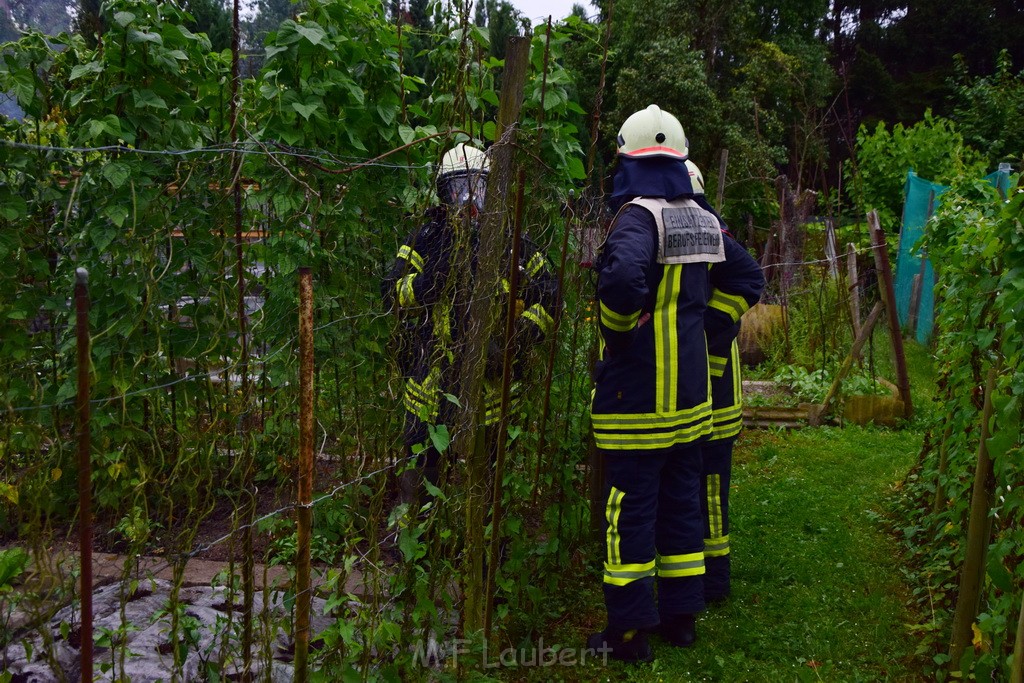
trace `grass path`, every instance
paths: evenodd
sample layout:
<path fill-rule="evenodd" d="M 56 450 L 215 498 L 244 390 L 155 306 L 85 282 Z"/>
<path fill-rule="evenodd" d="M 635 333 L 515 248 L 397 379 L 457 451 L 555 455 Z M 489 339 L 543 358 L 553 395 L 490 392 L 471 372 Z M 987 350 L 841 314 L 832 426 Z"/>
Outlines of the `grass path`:
<path fill-rule="evenodd" d="M 523 668 L 493 672 L 505 680 L 678 682 L 695 681 L 923 681 L 914 653 L 917 643 L 905 625 L 915 622 L 900 571 L 902 561 L 897 542 L 884 528 L 887 498 L 913 464 L 921 444 L 920 431 L 851 427 L 776 432 L 747 430 L 735 451 L 732 501 L 733 595 L 726 603 L 707 610 L 698 620 L 698 643 L 688 650 L 675 649 L 654 637 L 655 663 L 631 666 L 616 663 L 528 670 Z M 588 633 L 603 626 L 604 613 L 598 571 L 592 567 L 585 583 L 580 585 L 584 606 L 544 640 L 577 648 Z"/>

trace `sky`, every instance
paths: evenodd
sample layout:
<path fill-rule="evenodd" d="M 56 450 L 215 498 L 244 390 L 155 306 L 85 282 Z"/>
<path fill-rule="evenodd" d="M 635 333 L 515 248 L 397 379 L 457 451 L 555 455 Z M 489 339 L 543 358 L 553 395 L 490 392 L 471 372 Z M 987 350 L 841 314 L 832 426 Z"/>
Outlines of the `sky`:
<path fill-rule="evenodd" d="M 521 11 L 526 17 L 530 18 L 534 25 L 545 22 L 550 14 L 555 22 L 571 14 L 573 3 L 582 4 L 586 10 L 588 15 L 592 15 L 598 12 L 597 8 L 590 4 L 589 0 L 510 0 L 511 4 Z"/>

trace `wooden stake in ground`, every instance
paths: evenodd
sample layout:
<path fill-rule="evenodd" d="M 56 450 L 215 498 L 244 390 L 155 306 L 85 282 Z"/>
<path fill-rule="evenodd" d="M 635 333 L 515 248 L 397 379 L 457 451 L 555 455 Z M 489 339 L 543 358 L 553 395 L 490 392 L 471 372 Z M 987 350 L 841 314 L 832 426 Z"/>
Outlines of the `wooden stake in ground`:
<path fill-rule="evenodd" d="M 886 308 L 889 325 L 889 329 L 900 397 L 904 404 L 904 418 L 909 420 L 913 411 L 909 380 L 902 338 L 895 301 L 892 273 L 885 234 L 880 225 L 877 212 L 872 209 L 867 216 L 876 266 L 880 280 L 880 293 Z"/>
<path fill-rule="evenodd" d="M 456 454 L 467 462 L 466 523 L 463 624 L 465 636 L 483 631 L 485 588 L 483 584 L 484 520 L 489 488 L 489 467 L 486 447 L 480 447 L 483 424 L 483 370 L 487 345 L 494 331 L 497 318 L 493 300 L 500 291 L 501 261 L 509 246 L 505 234 L 507 208 L 505 204 L 513 182 L 515 142 L 529 59 L 530 39 L 516 36 L 508 38 L 496 132 L 496 142 L 492 147 L 485 205 L 480 221 L 477 260 L 470 302 L 465 346 L 458 370 L 460 398 L 463 402 L 456 438 Z"/>
<path fill-rule="evenodd" d="M 837 392 L 842 381 L 849 372 L 855 360 L 860 354 L 861 349 L 870 336 L 882 310 L 882 305 L 879 301 L 873 308 L 855 340 L 850 353 L 846 358 L 836 375 L 822 403 L 811 408 L 808 417 L 810 426 L 820 426 L 822 418 L 826 413 L 830 404 Z"/>
<path fill-rule="evenodd" d="M 992 464 L 987 448 L 987 441 L 990 436 L 989 424 L 993 413 L 993 397 L 998 366 L 990 369 L 987 377 L 981 421 L 982 420 L 966 543 L 966 555 L 961 572 L 958 595 L 953 622 L 951 644 L 949 652 L 951 673 L 960 672 L 960 660 L 964 651 L 972 642 L 972 627 L 977 617 L 981 591 L 985 576 L 985 560 L 991 532 L 990 512 L 994 495 L 994 476 Z"/>
<path fill-rule="evenodd" d="M 859 278 L 856 257 L 856 248 L 852 243 L 848 243 L 847 248 L 847 263 L 849 302 L 854 339 L 859 335 L 861 322 L 860 317 Z"/>
<path fill-rule="evenodd" d="M 313 469 L 314 402 L 313 383 L 314 374 L 313 339 L 313 291 L 311 269 L 303 266 L 300 270 L 299 295 L 300 401 L 298 479 L 296 519 L 297 525 L 296 598 L 294 680 L 299 683 L 303 683 L 308 680 L 308 656 L 311 602 L 310 579 Z"/>
<path fill-rule="evenodd" d="M 728 149 L 721 149 L 719 171 L 717 182 L 716 203 L 716 210 L 720 214 L 724 198 L 724 191 L 728 158 Z"/>
<path fill-rule="evenodd" d="M 80 267 L 76 272 L 76 280 L 74 290 L 76 313 L 77 383 L 76 409 L 78 421 L 77 428 L 79 505 L 80 587 L 81 626 L 80 630 L 81 682 L 86 683 L 93 681 L 92 584 L 92 507 L 90 413 L 90 353 L 88 272 Z"/>
<path fill-rule="evenodd" d="M 1021 605 L 1018 622 L 1012 663 L 1011 668 L 1010 683 L 1024 683 L 1024 595 L 1022 595 Z"/>

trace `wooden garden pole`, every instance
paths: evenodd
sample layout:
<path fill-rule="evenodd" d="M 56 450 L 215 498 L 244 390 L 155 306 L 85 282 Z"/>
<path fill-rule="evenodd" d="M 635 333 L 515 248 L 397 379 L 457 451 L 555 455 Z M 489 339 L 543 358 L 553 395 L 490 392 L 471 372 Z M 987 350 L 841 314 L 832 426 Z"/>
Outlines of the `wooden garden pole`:
<path fill-rule="evenodd" d="M 496 455 L 493 472 L 491 530 L 485 589 L 484 614 L 484 636 L 489 641 L 492 635 L 493 603 L 497 566 L 500 559 L 501 524 L 503 516 L 503 481 L 505 468 L 511 381 L 512 383 L 513 346 L 512 342 L 518 313 L 517 302 L 519 287 L 519 273 L 520 245 L 525 174 L 521 168 L 519 173 L 508 278 L 509 282 L 508 302 L 505 323 L 501 386 L 500 411 L 497 433 Z"/>
<path fill-rule="evenodd" d="M 860 276 L 857 270 L 857 249 L 850 241 L 846 246 L 846 276 L 850 282 L 849 286 L 850 298 L 850 324 L 853 325 L 853 337 L 855 340 L 860 333 Z"/>
<path fill-rule="evenodd" d="M 977 616 L 982 586 L 985 578 L 985 560 L 991 532 L 990 512 L 994 495 L 994 476 L 992 464 L 987 448 L 987 441 L 991 435 L 989 426 L 993 411 L 993 397 L 998 369 L 998 365 L 989 370 L 985 391 L 975 476 L 972 494 L 964 564 L 961 571 L 958 595 L 954 614 L 951 643 L 949 652 L 951 673 L 960 672 L 960 660 L 964 651 L 972 642 L 972 626 Z"/>
<path fill-rule="evenodd" d="M 724 198 L 724 191 L 728 157 L 728 149 L 722 149 L 720 156 L 717 191 L 716 192 L 716 211 L 720 213 Z"/>
<path fill-rule="evenodd" d="M 82 683 L 91 683 L 93 679 L 92 541 L 93 537 L 92 520 L 90 410 L 90 352 L 88 271 L 83 268 L 77 268 L 74 290 L 76 314 L 77 380 L 76 410 L 78 421 L 77 436 L 79 505 L 80 589 L 81 624 L 80 635 L 81 679 Z"/>
<path fill-rule="evenodd" d="M 871 210 L 867 216 L 876 266 L 881 281 L 880 294 L 887 310 L 890 335 L 900 396 L 904 404 L 904 418 L 909 420 L 913 412 L 910 387 L 902 336 L 898 320 L 892 276 L 885 234 L 879 223 L 877 211 Z"/>
<path fill-rule="evenodd" d="M 509 247 L 505 233 L 506 202 L 513 179 L 515 142 L 529 61 L 530 38 L 514 36 L 507 39 L 506 58 L 499 104 L 495 143 L 490 150 L 490 166 L 484 211 L 480 216 L 479 239 L 475 279 L 472 283 L 466 339 L 458 373 L 463 408 L 456 436 L 456 453 L 464 458 L 467 464 L 466 523 L 463 618 L 465 635 L 470 636 L 484 629 L 483 555 L 485 551 L 484 514 L 488 496 L 488 449 L 480 447 L 484 413 L 483 370 L 486 349 L 494 330 L 497 317 L 493 301 L 500 288 L 500 266 L 502 256 Z"/>
<path fill-rule="evenodd" d="M 309 267 L 301 267 L 299 287 L 300 405 L 297 511 L 297 539 L 295 644 L 295 682 L 304 683 L 308 680 L 308 657 L 311 599 L 310 584 L 313 466 L 314 403 L 313 300 L 312 274 Z"/>
<path fill-rule="evenodd" d="M 1010 683 L 1024 683 L 1024 594 L 1022 598 L 1017 628 L 1011 668 Z"/>

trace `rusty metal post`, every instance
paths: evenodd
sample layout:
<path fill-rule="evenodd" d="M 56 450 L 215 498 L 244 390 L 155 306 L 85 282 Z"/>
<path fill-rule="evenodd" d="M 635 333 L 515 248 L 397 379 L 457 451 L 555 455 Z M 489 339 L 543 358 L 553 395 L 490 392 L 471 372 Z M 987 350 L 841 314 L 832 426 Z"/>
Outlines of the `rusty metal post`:
<path fill-rule="evenodd" d="M 91 452 L 90 429 L 90 353 L 88 271 L 82 268 L 77 268 L 74 292 L 76 315 L 77 375 L 77 395 L 76 399 L 78 456 L 79 520 L 79 536 L 81 569 L 80 580 L 81 626 L 80 632 L 81 678 L 82 683 L 91 683 L 93 677 L 92 596 L 92 539 Z"/>
<path fill-rule="evenodd" d="M 313 330 L 313 287 L 310 267 L 300 267 L 299 291 L 300 407 L 297 512 L 296 614 L 295 623 L 295 682 L 304 683 L 308 680 L 308 657 L 311 601 L 310 584 L 310 572 L 312 509 L 314 409 L 313 379 L 314 375 Z"/>
<path fill-rule="evenodd" d="M 880 293 L 886 308 L 899 392 L 904 405 L 904 418 L 909 420 L 913 412 L 908 371 L 895 300 L 895 294 L 886 238 L 885 234 L 879 223 L 877 211 L 871 210 L 867 216 L 876 266 L 880 280 Z"/>

